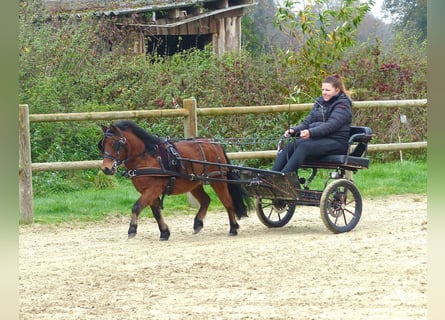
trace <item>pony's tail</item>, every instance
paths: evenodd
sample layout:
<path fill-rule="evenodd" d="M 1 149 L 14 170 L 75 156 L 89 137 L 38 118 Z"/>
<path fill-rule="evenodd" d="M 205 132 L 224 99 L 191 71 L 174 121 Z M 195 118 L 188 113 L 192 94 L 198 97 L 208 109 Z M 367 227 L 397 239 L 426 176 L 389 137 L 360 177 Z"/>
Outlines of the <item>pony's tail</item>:
<path fill-rule="evenodd" d="M 236 215 L 239 220 L 243 217 L 248 217 L 247 213 L 251 208 L 251 200 L 241 184 L 235 183 L 228 183 L 228 190 L 233 202 Z M 235 172 L 231 170 L 227 172 L 227 180 L 239 180 L 241 176 Z"/>

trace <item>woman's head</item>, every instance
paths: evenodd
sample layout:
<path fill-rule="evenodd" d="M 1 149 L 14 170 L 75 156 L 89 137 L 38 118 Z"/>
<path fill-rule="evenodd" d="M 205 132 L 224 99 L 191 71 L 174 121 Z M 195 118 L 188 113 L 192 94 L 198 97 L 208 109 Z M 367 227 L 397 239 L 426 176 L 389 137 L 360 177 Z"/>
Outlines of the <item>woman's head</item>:
<path fill-rule="evenodd" d="M 329 100 L 334 96 L 340 93 L 348 94 L 344 86 L 344 84 L 340 75 L 336 74 L 335 74 L 325 78 L 322 83 L 322 96 L 325 101 Z"/>

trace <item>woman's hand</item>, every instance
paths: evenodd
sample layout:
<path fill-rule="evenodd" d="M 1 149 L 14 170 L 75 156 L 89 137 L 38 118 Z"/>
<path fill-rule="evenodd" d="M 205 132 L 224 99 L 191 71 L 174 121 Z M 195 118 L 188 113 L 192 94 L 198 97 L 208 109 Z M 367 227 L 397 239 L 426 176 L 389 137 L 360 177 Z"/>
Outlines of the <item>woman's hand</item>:
<path fill-rule="evenodd" d="M 286 138 L 292 136 L 294 136 L 295 132 L 294 129 L 290 128 L 286 130 L 284 134 L 284 138 L 285 136 Z"/>
<path fill-rule="evenodd" d="M 310 131 L 307 129 L 303 130 L 301 130 L 300 133 L 300 137 L 304 139 L 310 138 Z"/>

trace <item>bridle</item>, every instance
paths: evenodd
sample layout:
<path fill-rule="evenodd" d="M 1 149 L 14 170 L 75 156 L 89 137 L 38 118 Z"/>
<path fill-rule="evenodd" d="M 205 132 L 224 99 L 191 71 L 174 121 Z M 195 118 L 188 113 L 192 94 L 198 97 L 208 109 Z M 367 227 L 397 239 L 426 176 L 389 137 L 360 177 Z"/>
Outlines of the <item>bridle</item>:
<path fill-rule="evenodd" d="M 115 170 L 121 165 L 133 158 L 127 158 L 120 161 L 121 155 L 121 151 L 124 150 L 127 154 L 127 140 L 125 136 L 121 135 L 118 139 L 114 139 L 112 147 L 116 152 L 114 156 L 110 153 L 104 150 L 104 144 L 106 139 L 110 137 L 116 137 L 115 133 L 108 130 L 104 134 L 103 139 L 99 142 L 98 146 L 102 153 L 104 158 L 108 159 L 113 160 L 112 169 Z"/>
<path fill-rule="evenodd" d="M 109 129 L 105 131 L 103 139 L 98 143 L 98 147 L 101 151 L 104 158 L 108 159 L 113 160 L 112 166 L 112 170 L 115 171 L 119 166 L 124 165 L 129 161 L 143 156 L 147 151 L 150 155 L 155 156 L 157 152 L 159 146 L 157 145 L 150 149 L 145 148 L 141 153 L 128 157 L 127 138 L 123 136 L 121 132 L 117 133 Z M 110 137 L 117 137 L 113 141 L 112 148 L 116 151 L 115 156 L 105 151 L 103 147 L 105 140 Z M 120 160 L 121 156 L 121 151 L 124 150 L 127 157 Z"/>

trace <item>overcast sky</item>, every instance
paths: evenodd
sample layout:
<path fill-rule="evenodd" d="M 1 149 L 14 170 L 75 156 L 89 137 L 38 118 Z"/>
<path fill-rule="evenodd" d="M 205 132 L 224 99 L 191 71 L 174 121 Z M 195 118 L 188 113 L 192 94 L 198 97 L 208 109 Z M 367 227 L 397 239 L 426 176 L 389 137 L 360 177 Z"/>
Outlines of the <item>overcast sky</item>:
<path fill-rule="evenodd" d="M 381 10 L 381 6 L 383 2 L 383 0 L 375 0 L 375 3 L 373 7 L 372 8 L 372 14 L 376 17 L 382 17 Z"/>

